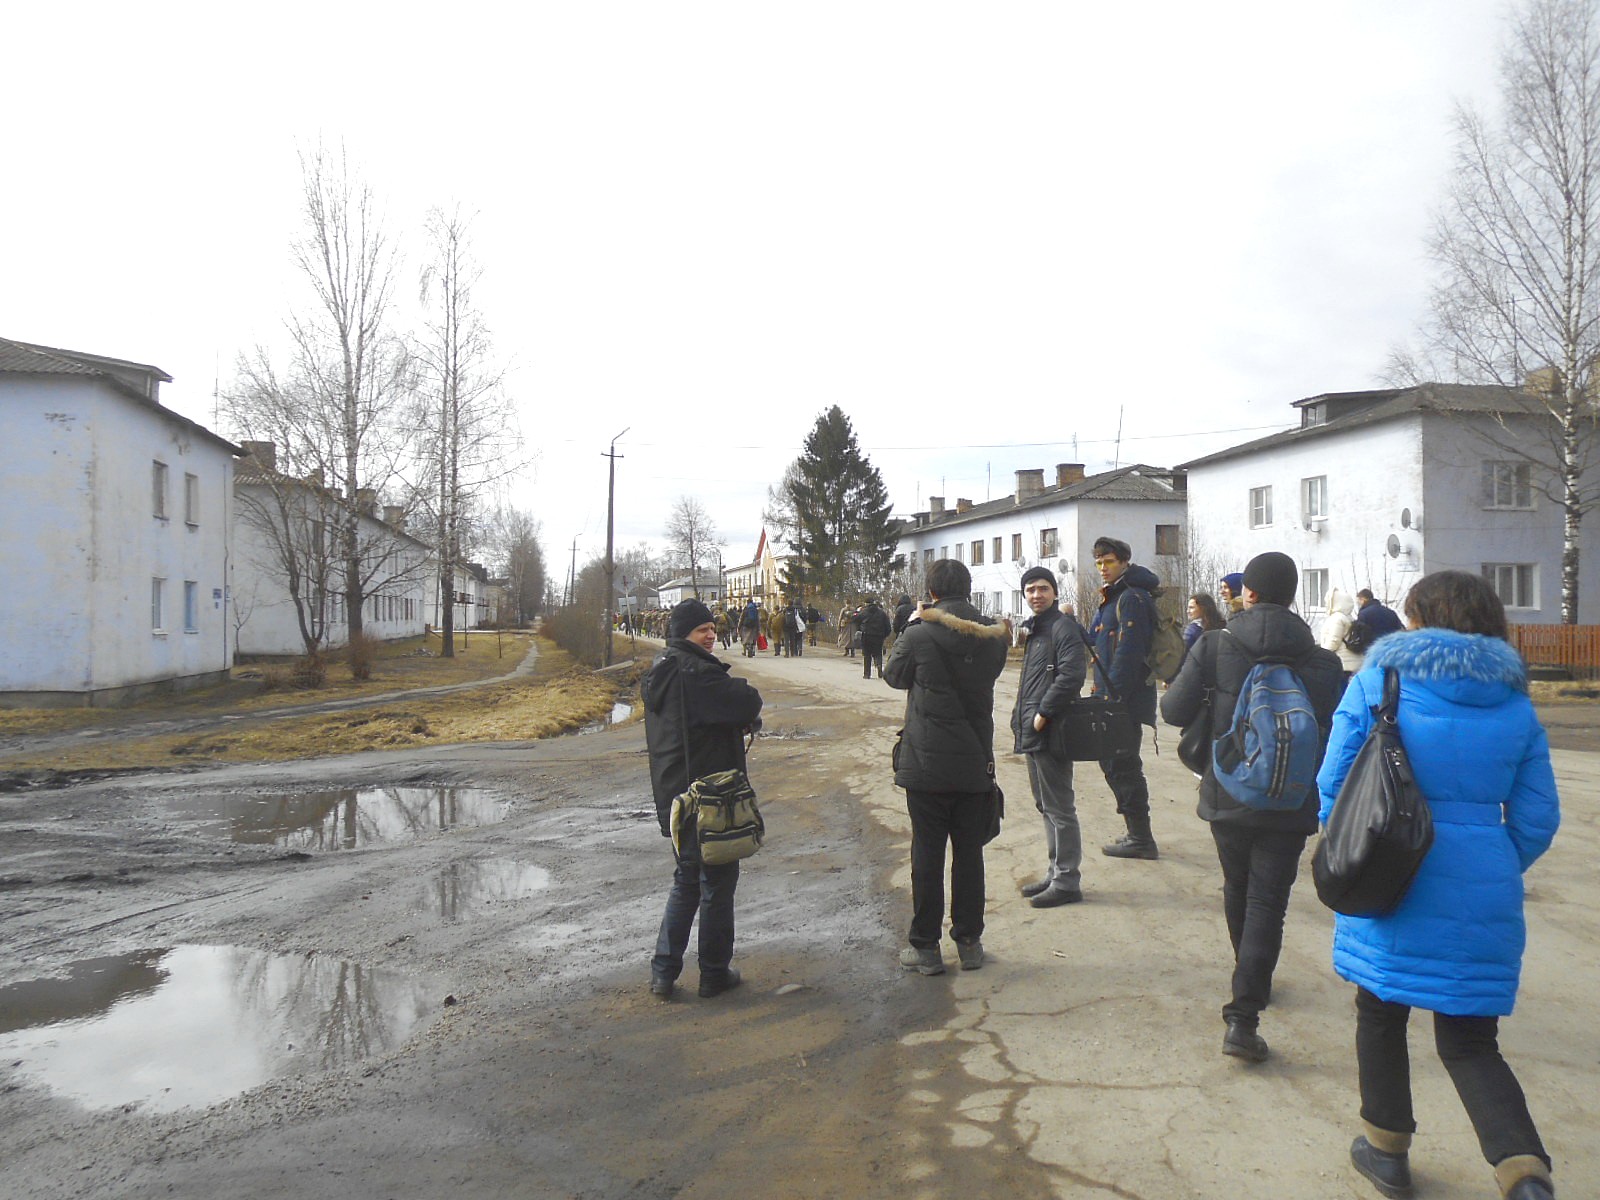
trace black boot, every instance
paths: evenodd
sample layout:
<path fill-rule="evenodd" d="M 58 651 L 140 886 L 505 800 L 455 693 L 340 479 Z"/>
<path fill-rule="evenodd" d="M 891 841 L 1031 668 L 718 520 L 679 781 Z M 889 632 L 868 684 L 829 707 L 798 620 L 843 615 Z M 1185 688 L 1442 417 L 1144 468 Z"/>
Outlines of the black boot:
<path fill-rule="evenodd" d="M 1128 832 L 1124 837 L 1102 847 L 1102 853 L 1107 856 L 1120 858 L 1154 860 L 1159 858 L 1158 848 L 1154 840 L 1148 814 L 1137 816 L 1127 813 L 1125 820 Z"/>
<path fill-rule="evenodd" d="M 1381 1131 L 1369 1126 L 1369 1131 L 1376 1139 L 1390 1145 L 1390 1149 L 1380 1149 L 1366 1136 L 1358 1137 L 1352 1144 L 1350 1152 L 1351 1161 L 1359 1173 L 1371 1181 L 1382 1195 L 1399 1200 L 1411 1197 L 1414 1191 L 1409 1168 L 1407 1149 L 1411 1135 Z"/>

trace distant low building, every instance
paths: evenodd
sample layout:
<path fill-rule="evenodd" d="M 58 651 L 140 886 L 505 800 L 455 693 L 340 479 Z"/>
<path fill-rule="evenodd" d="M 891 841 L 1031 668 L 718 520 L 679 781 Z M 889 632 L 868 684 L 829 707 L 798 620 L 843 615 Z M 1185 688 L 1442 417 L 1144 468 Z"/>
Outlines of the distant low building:
<path fill-rule="evenodd" d="M 715 572 L 707 573 L 703 572 L 693 577 L 686 575 L 669 580 L 661 585 L 657 591 L 657 598 L 661 608 L 671 608 L 685 599 L 696 596 L 709 606 L 720 601 L 724 590 Z"/>
<path fill-rule="evenodd" d="M 233 470 L 239 448 L 160 404 L 159 386 L 171 378 L 156 366 L 0 338 L 0 512 L 0 568 L 12 586 L 0 613 L 0 705 L 114 705 L 155 690 L 183 689 L 224 680 L 233 660 L 233 633 L 227 608 Z"/>

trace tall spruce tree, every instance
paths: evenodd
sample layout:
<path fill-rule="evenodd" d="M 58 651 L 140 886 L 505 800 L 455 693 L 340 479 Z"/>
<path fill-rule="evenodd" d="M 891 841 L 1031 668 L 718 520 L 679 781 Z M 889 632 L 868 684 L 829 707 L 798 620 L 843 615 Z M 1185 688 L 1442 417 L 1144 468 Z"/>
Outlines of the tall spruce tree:
<path fill-rule="evenodd" d="M 795 562 L 785 581 L 790 594 L 843 600 L 882 587 L 896 542 L 890 519 L 891 506 L 881 474 L 860 450 L 850 421 L 837 405 L 820 415 L 784 480 L 795 521 Z"/>

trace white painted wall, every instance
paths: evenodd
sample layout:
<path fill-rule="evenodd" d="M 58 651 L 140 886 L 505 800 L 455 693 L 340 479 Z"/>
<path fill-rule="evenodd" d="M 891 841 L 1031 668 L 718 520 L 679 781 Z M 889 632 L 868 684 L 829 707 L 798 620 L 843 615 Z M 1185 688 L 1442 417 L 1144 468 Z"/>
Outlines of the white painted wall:
<path fill-rule="evenodd" d="M 232 503 L 232 453 L 175 416 L 139 403 L 94 376 L 0 376 L 5 438 L 0 440 L 0 564 L 14 585 L 8 603 L 0 607 L 0 636 L 8 650 L 0 659 L 0 693 L 91 695 L 146 685 L 192 681 L 226 671 L 232 659 L 231 635 L 223 605 Z M 167 517 L 153 515 L 152 464 L 159 459 L 168 467 Z M 152 629 L 152 581 L 166 579 L 163 628 Z M 199 503 L 194 524 L 185 520 L 185 475 L 198 479 Z M 193 582 L 198 596 L 192 629 L 185 626 L 184 583 Z"/>

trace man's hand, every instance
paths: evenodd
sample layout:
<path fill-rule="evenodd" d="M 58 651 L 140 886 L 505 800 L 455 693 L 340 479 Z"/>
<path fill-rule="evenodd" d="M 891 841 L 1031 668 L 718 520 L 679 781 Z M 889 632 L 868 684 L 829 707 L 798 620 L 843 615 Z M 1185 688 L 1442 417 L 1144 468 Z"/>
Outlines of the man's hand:
<path fill-rule="evenodd" d="M 1048 724 L 1048 718 L 1040 714 L 1036 714 L 1033 720 L 1033 727 L 1035 731 L 1040 732 L 1044 731 Z"/>

